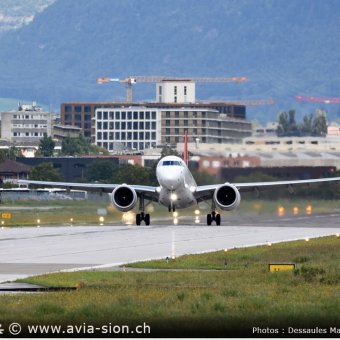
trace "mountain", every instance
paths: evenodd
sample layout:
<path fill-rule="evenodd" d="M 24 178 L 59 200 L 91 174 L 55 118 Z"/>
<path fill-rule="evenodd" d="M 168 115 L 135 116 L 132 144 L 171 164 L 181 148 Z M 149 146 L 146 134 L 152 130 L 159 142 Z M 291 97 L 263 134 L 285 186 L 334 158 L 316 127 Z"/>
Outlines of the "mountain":
<path fill-rule="evenodd" d="M 208 76 L 249 76 L 249 82 L 240 84 L 197 84 L 197 97 L 201 99 L 231 99 L 274 98 L 275 106 L 248 108 L 248 116 L 263 121 L 276 119 L 277 111 L 296 108 L 299 114 L 312 113 L 316 104 L 296 103 L 295 95 L 327 97 L 339 96 L 340 80 L 340 46 L 337 42 L 340 31 L 340 2 L 336 0 L 256 0 L 161 0 L 58 0 L 35 16 L 31 23 L 16 30 L 8 31 L 0 37 L 0 96 L 36 100 L 58 110 L 60 103 L 65 101 L 112 100 L 124 100 L 125 90 L 123 84 L 114 83 L 102 85 L 96 84 L 95 79 L 101 76 L 124 78 L 130 75 Z M 154 84 L 135 84 L 134 91 L 134 100 L 154 100 Z M 332 119 L 339 117 L 339 106 L 329 105 L 324 107 Z"/>
<path fill-rule="evenodd" d="M 14 30 L 19 28 L 32 22 L 36 14 L 42 11 L 56 0 L 1 0 L 0 15 L 0 35 L 9 30 Z"/>

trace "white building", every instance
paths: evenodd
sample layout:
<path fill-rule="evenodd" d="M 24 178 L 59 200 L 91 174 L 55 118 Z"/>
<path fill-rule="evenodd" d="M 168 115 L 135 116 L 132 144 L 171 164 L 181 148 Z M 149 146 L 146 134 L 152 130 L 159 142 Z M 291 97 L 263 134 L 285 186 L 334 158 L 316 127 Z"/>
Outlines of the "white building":
<path fill-rule="evenodd" d="M 154 147 L 161 143 L 161 109 L 149 108 L 139 106 L 137 107 L 125 107 L 97 108 L 95 112 L 95 131 L 94 136 L 95 144 L 105 148 L 110 152 L 116 151 L 120 144 L 124 148 L 136 150 L 142 150 Z"/>
<path fill-rule="evenodd" d="M 1 139 L 13 143 L 39 143 L 40 140 L 44 135 L 51 136 L 52 132 L 52 113 L 43 112 L 41 108 L 33 103 L 33 105 L 20 105 L 17 111 L 1 112 Z"/>
<path fill-rule="evenodd" d="M 188 80 L 165 80 L 156 84 L 156 101 L 160 103 L 195 103 L 195 82 Z"/>

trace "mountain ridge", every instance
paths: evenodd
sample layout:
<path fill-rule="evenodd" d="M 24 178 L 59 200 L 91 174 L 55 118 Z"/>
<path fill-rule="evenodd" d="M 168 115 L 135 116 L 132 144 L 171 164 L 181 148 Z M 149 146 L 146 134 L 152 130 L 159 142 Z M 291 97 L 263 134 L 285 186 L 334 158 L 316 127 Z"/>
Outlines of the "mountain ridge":
<path fill-rule="evenodd" d="M 335 0 L 320 1 L 300 0 L 275 1 L 261 0 L 251 2 L 246 0 L 216 0 L 212 2 L 204 0 L 91 0 L 56 0 L 53 4 L 38 14 L 30 24 L 18 30 L 9 32 L 0 38 L 0 86 L 1 96 L 31 98 L 56 108 L 62 101 L 99 101 L 124 100 L 124 86 L 117 84 L 98 85 L 94 82 L 97 77 L 106 76 L 125 78 L 130 75 L 209 76 L 248 76 L 250 80 L 244 84 L 197 84 L 197 99 L 232 99 L 273 98 L 277 105 L 269 107 L 248 108 L 249 117 L 261 120 L 274 119 L 278 111 L 296 107 L 303 115 L 315 107 L 307 103 L 295 103 L 295 95 L 338 96 L 340 83 L 339 65 L 340 48 L 336 43 L 336 38 L 340 31 L 340 3 Z M 154 99 L 154 85 L 136 83 L 133 96 L 137 100 Z M 327 106 L 330 116 L 336 118 L 338 111 L 337 106 Z"/>

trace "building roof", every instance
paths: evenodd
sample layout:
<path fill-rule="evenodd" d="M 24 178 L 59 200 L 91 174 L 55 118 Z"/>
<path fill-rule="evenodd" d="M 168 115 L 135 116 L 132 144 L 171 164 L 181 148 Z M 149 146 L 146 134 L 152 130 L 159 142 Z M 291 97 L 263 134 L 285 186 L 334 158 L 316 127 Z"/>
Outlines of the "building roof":
<path fill-rule="evenodd" d="M 11 160 L 7 160 L 1 163 L 0 164 L 0 173 L 26 173 L 30 171 L 32 167 L 28 165 Z"/>

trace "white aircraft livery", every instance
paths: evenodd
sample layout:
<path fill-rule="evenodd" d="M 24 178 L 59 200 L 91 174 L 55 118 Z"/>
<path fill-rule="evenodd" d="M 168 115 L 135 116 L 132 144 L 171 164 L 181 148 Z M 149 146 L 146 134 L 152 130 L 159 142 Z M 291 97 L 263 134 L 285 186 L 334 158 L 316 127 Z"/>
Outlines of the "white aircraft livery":
<path fill-rule="evenodd" d="M 263 182 L 241 183 L 228 183 L 200 186 L 197 185 L 187 165 L 187 137 L 185 137 L 184 150 L 184 160 L 176 156 L 166 156 L 159 161 L 156 170 L 156 174 L 159 185 L 158 187 L 150 186 L 119 184 L 101 184 L 58 182 L 21 180 L 20 179 L 19 183 L 58 187 L 69 189 L 77 189 L 110 193 L 112 205 L 122 212 L 126 212 L 135 208 L 139 199 L 139 211 L 136 215 L 136 224 L 140 225 L 143 220 L 147 226 L 150 224 L 150 214 L 145 214 L 145 200 L 157 202 L 167 207 L 169 212 L 196 205 L 200 202 L 205 201 L 211 201 L 211 213 L 207 214 L 207 225 L 211 225 L 213 221 L 217 225 L 221 225 L 221 217 L 216 208 L 228 211 L 235 209 L 241 204 L 241 191 L 256 191 L 262 188 L 268 188 L 287 187 L 289 190 L 293 185 L 336 181 L 340 181 L 340 177 L 323 178 L 317 179 Z"/>

